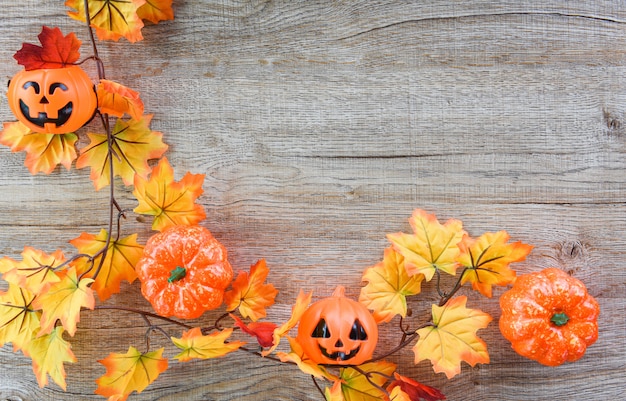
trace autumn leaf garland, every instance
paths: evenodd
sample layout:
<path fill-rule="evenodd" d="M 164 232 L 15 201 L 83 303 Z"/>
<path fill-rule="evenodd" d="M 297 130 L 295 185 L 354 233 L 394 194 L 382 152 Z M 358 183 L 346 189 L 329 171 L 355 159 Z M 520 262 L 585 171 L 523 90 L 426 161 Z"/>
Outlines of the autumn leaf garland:
<path fill-rule="evenodd" d="M 326 384 L 317 386 L 327 401 L 363 400 L 432 401 L 446 399 L 441 392 L 400 374 L 396 365 L 383 359 L 412 343 L 415 363 L 429 359 L 434 370 L 451 378 L 461 371 L 462 364 L 489 363 L 487 344 L 476 334 L 493 320 L 487 313 L 467 307 L 468 297 L 454 295 L 465 283 L 484 296 L 491 297 L 493 285 L 507 286 L 516 279 L 510 264 L 524 260 L 533 247 L 519 242 L 509 243 L 509 234 L 503 231 L 470 237 L 459 220 L 451 219 L 441 224 L 435 215 L 418 208 L 408 220 L 413 232 L 387 234 L 390 245 L 384 252 L 382 261 L 364 270 L 359 301 L 371 310 L 377 324 L 386 324 L 397 318 L 410 319 L 408 299 L 421 294 L 422 284 L 436 277 L 441 301 L 432 306 L 431 319 L 403 332 L 399 347 L 378 351 L 379 356 L 360 365 L 337 367 L 315 364 L 291 334 L 310 304 L 314 293 L 300 290 L 287 320 L 281 323 L 267 321 L 267 310 L 274 304 L 278 291 L 268 280 L 270 269 L 262 258 L 245 271 L 241 270 L 224 295 L 225 312 L 211 328 L 177 323 L 186 329 L 179 336 L 168 336 L 177 354 L 168 359 L 166 347 L 142 351 L 132 346 L 125 352 L 114 352 L 100 362 L 107 371 L 98 379 L 96 393 L 114 400 L 126 400 L 131 393 L 142 391 L 168 369 L 170 359 L 182 363 L 190 360 L 216 358 L 241 350 L 295 365 L 304 373 Z M 20 259 L 0 258 L 0 271 L 9 288 L 0 294 L 0 345 L 9 344 L 30 358 L 39 386 L 47 386 L 49 377 L 65 391 L 66 387 L 64 364 L 77 361 L 64 335 L 75 336 L 82 312 L 98 308 L 96 294 L 101 302 L 120 292 L 122 281 L 133 283 L 137 277 L 135 266 L 144 251 L 136 233 L 125 236 L 113 232 L 113 221 L 97 234 L 83 233 L 69 242 L 77 249 L 71 258 L 59 250 L 50 254 L 25 246 Z M 34 132 L 20 122 L 4 123 L 0 141 L 14 152 L 26 152 L 25 164 L 32 174 L 50 174 L 60 164 L 70 170 L 75 160 L 77 169 L 89 167 L 90 177 L 96 190 L 109 186 L 113 195 L 115 177 L 130 188 L 138 203 L 133 212 L 152 217 L 152 230 L 163 231 L 174 225 L 197 225 L 207 217 L 198 199 L 203 192 L 204 174 L 185 173 L 179 180 L 164 154 L 168 148 L 161 133 L 150 129 L 152 115 L 146 113 L 139 93 L 100 74 L 95 89 L 98 101 L 96 114 L 101 120 L 105 132 L 87 132 L 88 145 L 76 150 L 80 133 L 49 134 Z M 142 40 L 143 19 L 155 23 L 173 18 L 172 0 L 132 0 L 112 6 L 107 0 L 67 0 L 68 15 L 91 26 L 100 40 Z M 39 37 L 40 45 L 26 44 L 13 56 L 26 69 L 63 68 L 79 63 L 81 42 L 73 32 L 64 36 L 58 28 L 43 27 Z M 439 288 L 439 277 L 443 274 L 457 278 L 455 287 L 447 292 Z M 123 311 L 141 314 L 145 321 L 160 318 L 156 314 L 119 306 Z M 126 214 L 111 194 L 110 207 L 122 217 Z M 150 323 L 146 336 L 159 326 Z"/>

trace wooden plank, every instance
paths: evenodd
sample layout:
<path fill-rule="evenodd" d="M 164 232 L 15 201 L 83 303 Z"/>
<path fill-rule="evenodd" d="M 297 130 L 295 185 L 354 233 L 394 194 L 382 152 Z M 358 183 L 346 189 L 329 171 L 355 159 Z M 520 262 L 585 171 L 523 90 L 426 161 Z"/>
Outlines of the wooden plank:
<path fill-rule="evenodd" d="M 235 270 L 243 270 L 260 257 L 266 258 L 279 296 L 267 319 L 285 322 L 299 290 L 313 291 L 316 299 L 328 296 L 336 284 L 346 285 L 350 297 L 358 296 L 362 270 L 378 262 L 386 245 L 385 233 L 410 230 L 407 220 L 414 208 L 423 208 L 443 218 L 460 218 L 471 235 L 505 229 L 516 239 L 536 246 L 527 261 L 518 265 L 520 273 L 550 266 L 559 266 L 585 281 L 602 306 L 600 338 L 580 362 L 550 369 L 518 357 L 497 331 L 498 299 L 481 299 L 468 292 L 472 306 L 492 314 L 496 320 L 481 333 L 488 343 L 492 363 L 469 368 L 451 380 L 433 373 L 429 363 L 414 364 L 410 349 L 394 357 L 401 373 L 441 389 L 451 400 L 622 399 L 625 349 L 626 213 L 626 109 L 626 6 L 617 1 L 362 1 L 327 2 L 317 1 L 190 1 L 175 3 L 176 20 L 144 27 L 144 42 L 99 42 L 108 77 L 140 91 L 155 128 L 170 146 L 167 155 L 179 179 L 185 171 L 206 174 L 201 202 L 208 212 L 205 224 L 227 247 Z M 73 253 L 68 241 L 84 232 L 97 233 L 107 222 L 107 189 L 95 193 L 86 170 L 56 170 L 52 174 L 31 176 L 23 165 L 24 156 L 0 146 L 0 254 L 17 259 L 24 246 Z M 128 400 L 322 400 L 309 378 L 296 369 L 240 352 L 215 361 L 176 363 L 142 394 L 133 394 Z M 95 379 L 105 372 L 96 360 L 144 343 L 145 328 L 140 317 L 106 311 L 84 312 L 77 334 L 71 341 L 79 362 L 68 365 L 68 393 L 54 384 L 39 389 L 28 360 L 5 346 L 0 349 L 0 400 L 97 400 Z M 60 2 L 31 0 L 4 5 L 0 36 L 0 75 L 8 79 L 20 69 L 11 57 L 23 42 L 35 42 L 42 24 L 76 32 L 84 42 L 83 55 L 89 54 L 85 28 L 68 18 Z M 135 284 L 126 286 L 107 303 L 149 308 Z M 409 302 L 416 319 L 427 314 L 435 297 L 432 284 L 426 284 L 422 295 Z M 130 216 L 123 224 L 124 233 L 137 232 L 142 242 L 151 234 L 149 222 Z M 383 325 L 380 353 L 399 340 L 396 328 Z M 116 185 L 117 200 L 125 209 L 135 207 L 131 189 Z M 4 93 L 0 97 L 0 120 L 12 121 Z M 152 336 L 153 346 L 167 345 L 166 339 Z M 209 323 L 223 311 L 215 311 L 202 318 Z M 84 66 L 95 76 L 92 64 Z"/>

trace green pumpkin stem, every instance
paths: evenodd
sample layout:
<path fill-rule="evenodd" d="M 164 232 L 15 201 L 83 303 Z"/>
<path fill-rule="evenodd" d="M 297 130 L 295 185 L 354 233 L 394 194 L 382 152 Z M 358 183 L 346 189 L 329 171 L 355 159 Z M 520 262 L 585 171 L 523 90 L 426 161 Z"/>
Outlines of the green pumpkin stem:
<path fill-rule="evenodd" d="M 562 312 L 558 312 L 560 313 L 555 313 L 550 320 L 554 324 L 559 327 L 564 325 L 569 321 L 569 317 L 564 313 Z"/>
<path fill-rule="evenodd" d="M 172 283 L 177 281 L 185 277 L 186 275 L 186 269 L 182 267 L 178 266 L 170 272 L 170 276 L 168 279 L 168 283 Z"/>

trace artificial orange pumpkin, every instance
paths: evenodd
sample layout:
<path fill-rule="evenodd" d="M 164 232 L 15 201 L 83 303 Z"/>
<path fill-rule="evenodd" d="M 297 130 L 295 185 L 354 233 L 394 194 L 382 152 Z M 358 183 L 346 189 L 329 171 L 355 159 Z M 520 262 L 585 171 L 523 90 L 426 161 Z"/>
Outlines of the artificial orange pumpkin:
<path fill-rule="evenodd" d="M 136 271 L 141 284 L 141 292 L 159 315 L 189 319 L 196 318 L 206 311 L 217 308 L 222 304 L 224 291 L 233 278 L 233 271 L 227 259 L 227 249 L 206 229 L 199 226 L 187 226 L 179 225 L 170 227 L 163 231 L 152 236 L 147 242 L 142 255 L 136 266 Z"/>
<path fill-rule="evenodd" d="M 19 121 L 35 132 L 57 134 L 62 134 L 76 131 L 88 122 L 93 116 L 97 106 L 97 99 L 93 84 L 88 75 L 77 65 L 61 68 L 24 70 L 16 74 L 10 81 L 7 95 L 10 108 Z"/>
<path fill-rule="evenodd" d="M 583 356 L 587 348 L 598 339 L 598 324 L 599 306 L 595 298 L 588 294 L 586 287 L 581 281 L 556 268 L 548 268 L 539 272 L 522 275 L 517 278 L 513 287 L 499 298 L 502 311 L 499 323 L 500 330 L 504 337 L 510 341 L 514 350 L 521 355 L 548 366 L 556 366 L 566 362 L 576 361 Z"/>
<path fill-rule="evenodd" d="M 312 304 L 303 314 L 299 322 L 296 340 L 302 347 L 306 355 L 314 362 L 318 364 L 349 365 L 358 365 L 370 360 L 378 342 L 378 327 L 375 320 L 367 308 L 362 304 L 346 297 L 344 287 L 338 286 L 331 297 L 325 298 Z"/>

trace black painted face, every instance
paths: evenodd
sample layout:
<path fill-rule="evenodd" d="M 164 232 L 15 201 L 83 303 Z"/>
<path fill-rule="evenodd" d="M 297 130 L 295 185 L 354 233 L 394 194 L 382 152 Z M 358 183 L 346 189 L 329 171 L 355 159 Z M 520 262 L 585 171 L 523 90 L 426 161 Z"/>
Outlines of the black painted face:
<path fill-rule="evenodd" d="M 337 332 L 334 338 L 329 327 L 323 317 L 318 323 L 311 335 L 312 338 L 325 339 L 336 338 L 336 340 L 332 346 L 333 347 L 324 347 L 320 342 L 318 345 L 321 353 L 327 358 L 334 361 L 348 361 L 358 355 L 360 348 L 360 344 L 351 349 L 346 349 L 346 346 L 342 340 L 340 334 Z M 359 341 L 363 341 L 367 340 L 367 334 L 364 328 L 357 318 L 352 325 L 348 338 L 351 343 Z"/>
<path fill-rule="evenodd" d="M 71 117 L 73 109 L 73 103 L 70 101 L 57 111 L 57 117 L 56 118 L 48 116 L 48 112 L 42 111 L 37 112 L 36 116 L 31 115 L 30 108 L 21 98 L 19 101 L 20 110 L 25 119 L 41 128 L 45 128 L 45 124 L 49 123 L 53 124 L 57 127 L 64 125 L 69 119 Z M 65 84 L 56 82 L 51 84 L 47 91 L 49 94 L 42 93 L 39 83 L 32 81 L 28 81 L 23 86 L 23 90 L 32 90 L 36 96 L 41 95 L 38 102 L 41 106 L 43 108 L 50 104 L 48 97 L 54 96 L 55 92 L 60 90 L 61 91 L 67 92 L 68 88 Z"/>

